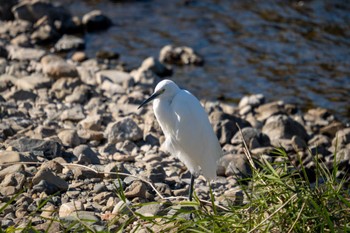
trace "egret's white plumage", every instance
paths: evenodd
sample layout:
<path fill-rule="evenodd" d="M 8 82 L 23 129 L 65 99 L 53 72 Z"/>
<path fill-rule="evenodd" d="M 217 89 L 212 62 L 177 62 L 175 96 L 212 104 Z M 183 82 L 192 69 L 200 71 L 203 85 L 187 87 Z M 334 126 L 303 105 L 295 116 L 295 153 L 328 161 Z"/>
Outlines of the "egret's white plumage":
<path fill-rule="evenodd" d="M 166 138 L 165 145 L 168 151 L 178 157 L 187 167 L 193 175 L 198 175 L 201 169 L 204 176 L 209 180 L 216 178 L 217 161 L 221 157 L 222 153 L 221 147 L 209 121 L 208 116 L 198 99 L 189 92 L 181 89 L 171 80 L 162 80 L 156 87 L 152 96 L 139 106 L 140 107 L 154 99 L 153 108 L 156 117 Z"/>

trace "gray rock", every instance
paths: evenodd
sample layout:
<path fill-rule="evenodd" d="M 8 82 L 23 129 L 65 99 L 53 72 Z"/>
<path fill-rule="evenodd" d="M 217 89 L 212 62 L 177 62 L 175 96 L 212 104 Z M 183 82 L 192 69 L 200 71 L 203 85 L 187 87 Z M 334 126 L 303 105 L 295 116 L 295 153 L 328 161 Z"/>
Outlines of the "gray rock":
<path fill-rule="evenodd" d="M 11 44 L 16 46 L 23 47 L 32 47 L 31 40 L 30 42 L 30 37 L 27 35 L 25 34 L 21 34 L 17 36 L 11 40 Z"/>
<path fill-rule="evenodd" d="M 38 61 L 46 54 L 45 50 L 34 48 L 28 48 L 20 47 L 13 45 L 8 45 L 7 47 L 8 55 L 9 59 L 14 60 L 24 61 L 25 60 L 33 60 Z"/>
<path fill-rule="evenodd" d="M 258 130 L 250 127 L 246 127 L 242 129 L 242 131 L 243 137 L 249 149 L 254 149 L 260 147 L 265 147 L 270 145 L 270 142 L 269 137 Z M 243 145 L 242 137 L 240 132 L 238 131 L 234 136 L 231 141 L 232 145 L 233 144 Z"/>
<path fill-rule="evenodd" d="M 71 202 L 63 203 L 59 208 L 59 213 L 58 211 L 59 218 L 63 218 L 72 214 L 73 212 L 80 211 L 84 209 L 83 204 L 81 201 L 69 201 Z"/>
<path fill-rule="evenodd" d="M 164 182 L 165 178 L 166 178 L 166 174 L 163 168 L 163 166 L 159 165 L 157 166 L 149 166 L 146 171 L 145 174 L 147 178 L 148 178 L 154 183 Z"/>
<path fill-rule="evenodd" d="M 11 11 L 11 8 L 18 3 L 18 0 L 1 0 L 0 3 L 0 20 L 5 20 L 5 21 L 9 20 L 13 20 L 14 16 Z"/>
<path fill-rule="evenodd" d="M 64 52 L 72 50 L 81 50 L 85 48 L 85 43 L 83 39 L 79 37 L 71 35 L 63 35 L 56 43 L 54 47 L 57 52 Z"/>
<path fill-rule="evenodd" d="M 231 140 L 234 135 L 238 132 L 238 127 L 237 129 L 236 122 L 242 130 L 242 128 L 250 126 L 250 124 L 246 121 L 242 119 L 232 115 L 229 115 L 219 111 L 213 111 L 209 116 L 210 121 L 213 125 L 214 132 L 215 132 L 218 138 L 220 143 L 223 144 L 230 143 Z"/>
<path fill-rule="evenodd" d="M 74 107 L 67 109 L 63 111 L 60 117 L 61 121 L 79 121 L 84 119 L 85 118 L 85 114 L 83 113 L 83 109 L 81 105 L 75 105 Z"/>
<path fill-rule="evenodd" d="M 243 107 L 250 106 L 253 108 L 260 106 L 260 105 L 265 103 L 265 98 L 263 94 L 258 94 L 254 95 L 244 96 L 240 101 L 238 106 L 241 110 Z"/>
<path fill-rule="evenodd" d="M 284 112 L 284 105 L 283 101 L 278 101 L 274 102 L 268 103 L 261 105 L 255 109 L 257 121 L 258 120 L 262 122 L 263 122 L 272 116 L 280 114 Z"/>
<path fill-rule="evenodd" d="M 32 74 L 32 75 L 17 79 L 16 80 L 15 84 L 19 89 L 28 91 L 43 88 L 47 88 L 51 87 L 52 82 L 49 78 L 42 76 L 44 75 L 36 74 Z"/>
<path fill-rule="evenodd" d="M 153 198 L 153 196 L 146 190 L 148 190 L 147 185 L 142 182 L 137 180 L 133 182 L 132 181 L 131 185 L 126 188 L 125 193 L 125 197 L 129 198 L 133 198 L 138 197 L 144 199 L 152 200 Z"/>
<path fill-rule="evenodd" d="M 85 145 L 80 145 L 76 147 L 75 147 L 73 151 L 73 154 L 78 157 L 78 163 L 81 164 L 100 164 L 100 160 L 97 155 L 89 146 Z"/>
<path fill-rule="evenodd" d="M 85 27 L 87 31 L 91 31 L 102 30 L 109 28 L 112 24 L 112 21 L 100 11 L 98 10 L 94 10 L 84 15 L 82 19 L 82 22 Z"/>
<path fill-rule="evenodd" d="M 15 186 L 8 186 L 6 187 L 0 186 L 0 193 L 4 196 L 11 196 L 15 194 L 19 191 Z"/>
<path fill-rule="evenodd" d="M 252 174 L 250 166 L 245 155 L 243 154 L 234 154 L 230 153 L 225 155 L 220 159 L 218 167 L 218 173 L 219 171 L 221 172 L 217 175 L 226 176 L 236 176 L 240 178 L 248 177 Z"/>
<path fill-rule="evenodd" d="M 11 165 L 7 167 L 1 169 L 0 172 L 0 181 L 2 181 L 6 175 L 14 173 L 23 171 L 24 169 L 23 165 L 21 164 L 13 164 L 15 165 Z M 2 164 L 1 161 L 0 164 Z M 1 158 L 1 154 L 0 156 Z"/>
<path fill-rule="evenodd" d="M 171 76 L 173 71 L 172 70 L 172 69 L 167 67 L 161 63 L 156 59 L 153 57 L 147 57 L 142 63 L 140 69 L 144 71 L 150 70 L 151 71 L 160 77 L 162 77 Z"/>
<path fill-rule="evenodd" d="M 51 136 L 56 135 L 56 129 L 52 127 L 49 127 L 40 125 L 35 129 L 35 133 L 40 136 L 41 139 L 51 137 Z"/>
<path fill-rule="evenodd" d="M 113 178 L 114 179 L 120 177 L 118 178 L 123 179 L 127 176 L 124 175 L 118 174 L 107 174 L 110 173 L 120 173 L 118 172 L 129 174 L 131 173 L 124 167 L 123 163 L 117 162 L 112 162 L 107 164 L 104 169 L 104 172 L 106 172 L 105 177 L 109 178 Z"/>
<path fill-rule="evenodd" d="M 110 83 L 119 84 L 123 84 L 123 82 L 127 81 L 132 78 L 131 77 L 130 74 L 122 71 L 114 70 L 103 70 L 99 71 L 95 74 L 96 76 L 97 83 L 101 85 L 105 81 L 109 81 Z"/>
<path fill-rule="evenodd" d="M 51 158 L 51 159 L 61 155 L 61 145 L 58 143 L 54 141 L 36 139 L 26 138 L 28 137 L 24 137 L 10 142 L 9 145 L 11 146 L 16 150 L 20 152 L 30 152 L 39 155 L 44 156 L 47 158 Z"/>
<path fill-rule="evenodd" d="M 65 129 L 67 130 L 62 130 L 59 134 L 58 132 L 58 137 L 61 141 L 62 145 L 69 147 L 74 147 L 80 145 L 81 142 L 76 130 L 70 129 Z"/>
<path fill-rule="evenodd" d="M 17 191 L 21 189 L 22 189 L 26 179 L 25 175 L 21 172 L 14 172 L 16 173 L 11 173 L 6 175 L 2 181 L 0 185 L 2 187 L 14 186 Z"/>
<path fill-rule="evenodd" d="M 79 79 L 73 78 L 61 78 L 57 80 L 54 83 L 51 88 L 50 93 L 51 94 L 57 98 L 57 99 L 62 100 L 67 96 L 72 94 L 74 89 L 78 86 L 81 85 L 81 81 Z"/>
<path fill-rule="evenodd" d="M 88 101 L 92 93 L 92 91 L 90 87 L 86 85 L 80 85 L 76 87 L 75 87 L 72 94 L 67 96 L 66 95 L 65 102 L 68 103 L 78 103 L 82 104 Z"/>
<path fill-rule="evenodd" d="M 40 170 L 44 170 L 46 169 L 50 170 L 55 173 L 58 174 L 62 173 L 64 167 L 58 162 L 54 160 L 48 160 L 50 161 L 46 161 L 41 165 Z"/>
<path fill-rule="evenodd" d="M 164 205 L 160 203 L 152 203 L 154 204 L 149 204 L 145 205 L 140 208 L 136 210 L 137 213 L 142 215 L 145 216 L 151 217 L 154 216 L 162 216 L 166 214 Z"/>
<path fill-rule="evenodd" d="M 49 2 L 38 0 L 32 1 L 23 1 L 18 4 L 12 8 L 12 12 L 16 19 L 26 20 L 34 24 L 40 19 L 44 17 L 44 16 L 48 18 L 48 21 L 52 22 L 58 21 L 67 26 L 71 24 L 71 15 L 66 9 L 61 6 L 53 4 Z"/>
<path fill-rule="evenodd" d="M 34 102 L 37 97 L 38 96 L 30 91 L 20 90 L 14 91 L 16 90 L 9 92 L 5 98 L 6 100 L 12 99 L 16 101 L 22 101 L 29 100 Z"/>
<path fill-rule="evenodd" d="M 204 61 L 202 57 L 201 57 L 192 50 L 194 49 L 185 46 L 179 47 L 174 47 L 171 45 L 167 45 L 162 48 L 160 52 L 159 58 L 160 62 L 165 63 L 180 65 L 203 65 Z"/>
<path fill-rule="evenodd" d="M 82 62 L 86 60 L 87 58 L 87 54 L 85 52 L 81 51 L 77 51 L 75 52 L 74 52 L 71 58 L 73 61 L 78 62 Z M 78 71 L 80 75 L 80 71 L 78 69 Z"/>
<path fill-rule="evenodd" d="M 76 167 L 72 168 L 74 179 L 79 180 L 89 179 L 96 178 L 102 178 L 103 176 L 103 174 L 97 173 L 91 170 L 89 170 L 79 167 Z"/>
<path fill-rule="evenodd" d="M 53 27 L 51 22 L 49 22 L 46 18 L 46 22 L 42 22 L 32 33 L 30 36 L 31 41 L 36 44 L 45 44 L 54 41 L 58 38 L 60 37 L 60 33 Z"/>
<path fill-rule="evenodd" d="M 346 145 L 350 143 L 350 128 L 344 128 L 346 129 L 339 130 L 336 135 L 334 139 L 332 141 L 332 145 L 333 147 L 342 148 L 346 146 Z"/>
<path fill-rule="evenodd" d="M 74 78 L 78 77 L 78 73 L 76 67 L 72 64 L 67 63 L 67 62 L 60 57 L 56 55 L 45 55 L 41 60 L 42 67 L 45 74 L 53 78 L 58 79 L 64 77 L 72 77 Z"/>
<path fill-rule="evenodd" d="M 33 178 L 32 181 L 33 184 L 36 185 L 43 181 L 47 182 L 47 184 L 57 187 L 59 191 L 67 191 L 69 186 L 67 182 L 54 174 L 51 170 L 47 168 L 43 168 L 38 171 Z M 43 187 L 47 188 L 50 186 L 45 186 Z M 49 193 L 53 192 L 52 191 L 51 189 Z M 44 190 L 47 191 L 49 190 Z"/>
<path fill-rule="evenodd" d="M 269 137 L 273 146 L 278 146 L 278 140 L 281 139 L 292 139 L 293 136 L 297 136 L 305 142 L 307 142 L 309 137 L 304 127 L 299 123 L 295 121 L 289 117 L 285 115 L 277 115 L 269 118 L 265 123 L 265 124 L 262 129 L 262 132 L 269 136 Z"/>
<path fill-rule="evenodd" d="M 336 122 L 333 122 L 321 128 L 320 129 L 320 133 L 321 133 L 328 136 L 333 137 L 335 136 L 338 131 L 344 128 L 344 125 L 340 122 L 334 121 Z"/>
<path fill-rule="evenodd" d="M 106 137 L 108 138 L 108 142 L 111 143 L 115 143 L 127 140 L 134 141 L 141 140 L 143 135 L 141 130 L 132 118 L 128 117 L 116 122 L 111 123 L 107 126 L 106 133 Z"/>
<path fill-rule="evenodd" d="M 84 119 L 78 123 L 78 126 L 84 129 L 93 130 L 100 130 L 101 128 L 102 120 L 102 116 L 100 114 L 96 113 L 97 114 L 93 114 L 89 115 Z"/>
<path fill-rule="evenodd" d="M 81 129 L 79 130 L 78 131 L 78 136 L 84 141 L 94 141 L 99 142 L 103 140 L 104 139 L 104 135 L 103 132 L 96 131 L 94 130 L 89 130 Z"/>
<path fill-rule="evenodd" d="M 18 162 L 33 162 L 37 161 L 35 157 L 25 153 L 21 153 L 13 151 L 1 151 L 0 154 L 0 162 L 1 166 L 2 164 Z"/>
<path fill-rule="evenodd" d="M 97 51 L 96 54 L 96 58 L 101 59 L 118 59 L 120 55 L 118 55 L 120 54 L 114 51 L 101 49 L 102 50 Z"/>

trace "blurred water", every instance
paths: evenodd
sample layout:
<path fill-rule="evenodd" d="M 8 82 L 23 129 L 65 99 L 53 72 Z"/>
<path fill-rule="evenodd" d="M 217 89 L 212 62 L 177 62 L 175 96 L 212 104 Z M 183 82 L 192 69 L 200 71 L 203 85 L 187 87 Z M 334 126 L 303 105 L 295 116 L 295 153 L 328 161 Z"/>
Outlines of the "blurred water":
<path fill-rule="evenodd" d="M 111 18 L 115 25 L 107 31 L 86 35 L 87 53 L 92 56 L 101 48 L 119 52 L 122 60 L 126 62 L 132 67 L 138 67 L 144 58 L 151 56 L 157 57 L 161 48 L 165 45 L 169 44 L 190 46 L 205 58 L 204 67 L 175 67 L 175 72 L 172 78 L 202 98 L 213 99 L 220 98 L 229 101 L 236 101 L 244 95 L 254 93 L 263 93 L 269 101 L 282 99 L 287 102 L 296 103 L 305 109 L 318 106 L 330 109 L 344 120 L 349 121 L 350 114 L 350 1 L 335 0 L 293 1 L 258 0 L 254 1 L 214 0 L 198 0 L 194 1 L 174 0 L 169 1 L 157 0 L 139 1 L 135 0 L 115 1 L 102 0 L 98 1 L 73 1 L 65 0 L 67 6 L 74 15 L 80 16 L 93 9 L 99 9 Z"/>

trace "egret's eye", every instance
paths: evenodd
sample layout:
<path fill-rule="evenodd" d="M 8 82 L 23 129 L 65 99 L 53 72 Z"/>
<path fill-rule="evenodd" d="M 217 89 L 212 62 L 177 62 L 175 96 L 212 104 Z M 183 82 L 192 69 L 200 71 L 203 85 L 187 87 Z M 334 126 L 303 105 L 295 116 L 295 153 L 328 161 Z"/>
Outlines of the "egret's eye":
<path fill-rule="evenodd" d="M 161 89 L 159 93 L 161 94 L 165 92 L 165 89 Z"/>

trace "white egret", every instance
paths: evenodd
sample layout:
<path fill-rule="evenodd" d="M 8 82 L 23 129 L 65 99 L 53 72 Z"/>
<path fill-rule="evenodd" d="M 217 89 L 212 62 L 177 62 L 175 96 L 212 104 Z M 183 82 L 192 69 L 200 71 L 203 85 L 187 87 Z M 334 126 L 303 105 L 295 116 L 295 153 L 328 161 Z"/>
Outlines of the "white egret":
<path fill-rule="evenodd" d="M 138 107 L 140 108 L 154 99 L 153 106 L 154 113 L 165 136 L 165 147 L 171 154 L 175 155 L 184 163 L 191 173 L 191 179 L 189 193 L 189 200 L 192 200 L 194 178 L 199 175 L 200 171 L 206 177 L 207 181 L 215 179 L 216 175 L 217 163 L 222 154 L 222 150 L 217 138 L 209 121 L 208 116 L 198 99 L 186 90 L 181 90 L 172 80 L 163 80 L 157 84 L 153 94 Z"/>

